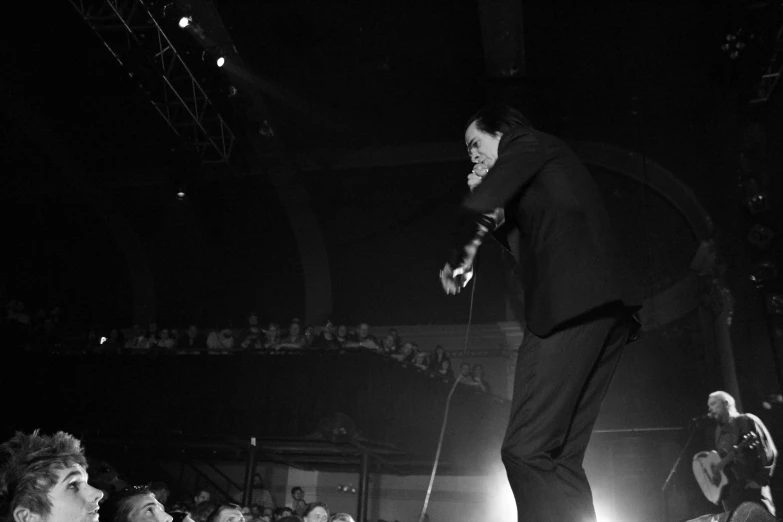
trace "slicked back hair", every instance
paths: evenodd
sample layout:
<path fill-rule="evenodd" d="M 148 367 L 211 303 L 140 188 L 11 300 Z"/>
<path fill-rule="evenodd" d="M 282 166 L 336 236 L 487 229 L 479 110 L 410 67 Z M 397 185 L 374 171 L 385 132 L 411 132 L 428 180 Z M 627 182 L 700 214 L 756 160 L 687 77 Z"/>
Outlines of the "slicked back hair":
<path fill-rule="evenodd" d="M 490 135 L 496 137 L 500 134 L 504 134 L 518 127 L 531 127 L 529 120 L 518 110 L 508 105 L 499 103 L 485 105 L 470 118 L 465 126 L 464 132 L 474 121 L 478 130 Z"/>
<path fill-rule="evenodd" d="M 18 432 L 9 440 L 0 445 L 0 522 L 12 522 L 15 508 L 22 506 L 43 517 L 50 514 L 52 505 L 47 493 L 57 484 L 57 472 L 77 464 L 86 468 L 87 464 L 79 440 L 64 432 L 58 432 L 51 436 L 42 435 L 36 430 L 30 434 Z"/>
<path fill-rule="evenodd" d="M 146 485 L 126 488 L 119 492 L 111 494 L 107 500 L 101 505 L 100 514 L 100 520 L 103 522 L 129 522 L 130 516 L 134 506 L 132 500 L 140 496 L 149 495 L 155 495 Z"/>

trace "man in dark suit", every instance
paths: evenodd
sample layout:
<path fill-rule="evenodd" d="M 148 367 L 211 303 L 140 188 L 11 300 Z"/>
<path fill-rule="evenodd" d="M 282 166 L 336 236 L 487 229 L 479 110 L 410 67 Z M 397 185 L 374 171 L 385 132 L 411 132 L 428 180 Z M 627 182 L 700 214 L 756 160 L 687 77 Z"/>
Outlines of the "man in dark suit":
<path fill-rule="evenodd" d="M 519 350 L 511 414 L 501 454 L 517 504 L 519 520 L 570 522 L 595 520 L 591 491 L 582 464 L 589 438 L 624 345 L 636 330 L 633 316 L 641 300 L 634 286 L 628 281 L 606 210 L 594 180 L 573 152 L 559 139 L 533 129 L 519 111 L 504 105 L 487 106 L 471 118 L 465 132 L 465 140 L 474 169 L 467 181 L 472 191 L 464 200 L 456 229 L 454 254 L 441 273 L 441 282 L 446 293 L 455 294 L 471 279 L 474 255 L 487 233 L 491 233 L 514 254 L 521 267 L 526 319 L 525 338 Z"/>

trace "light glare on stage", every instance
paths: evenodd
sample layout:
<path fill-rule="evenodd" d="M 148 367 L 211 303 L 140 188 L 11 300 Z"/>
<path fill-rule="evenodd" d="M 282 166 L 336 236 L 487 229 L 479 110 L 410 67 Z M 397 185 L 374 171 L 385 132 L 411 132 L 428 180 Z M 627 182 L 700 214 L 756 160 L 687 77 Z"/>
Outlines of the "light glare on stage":
<path fill-rule="evenodd" d="M 222 67 L 224 65 L 225 61 L 224 57 L 219 57 L 217 60 L 217 65 L 218 67 Z"/>
<path fill-rule="evenodd" d="M 190 18 L 188 17 L 182 17 L 179 21 L 178 26 L 183 29 L 187 27 L 190 23 Z"/>
<path fill-rule="evenodd" d="M 184 200 L 185 196 L 186 196 L 185 192 L 180 190 L 176 194 L 177 199 L 180 200 Z"/>

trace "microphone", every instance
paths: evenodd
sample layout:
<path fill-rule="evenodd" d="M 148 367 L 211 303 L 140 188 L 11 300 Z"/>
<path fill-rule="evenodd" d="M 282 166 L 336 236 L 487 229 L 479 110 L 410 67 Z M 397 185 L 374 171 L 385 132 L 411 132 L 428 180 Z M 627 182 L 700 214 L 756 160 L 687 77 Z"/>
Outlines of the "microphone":
<path fill-rule="evenodd" d="M 707 414 L 703 414 L 692 418 L 690 422 L 699 422 L 703 420 L 711 419 L 712 418 L 710 412 L 705 413 Z"/>

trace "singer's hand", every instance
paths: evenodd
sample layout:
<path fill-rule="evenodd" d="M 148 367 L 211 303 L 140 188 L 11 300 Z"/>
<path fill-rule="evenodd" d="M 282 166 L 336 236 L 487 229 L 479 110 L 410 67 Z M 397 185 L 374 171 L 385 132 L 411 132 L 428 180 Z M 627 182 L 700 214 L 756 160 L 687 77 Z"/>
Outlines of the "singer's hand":
<path fill-rule="evenodd" d="M 472 172 L 468 176 L 467 183 L 471 191 L 482 182 L 484 178 L 488 172 L 488 168 L 482 163 L 478 163 L 474 165 Z"/>
<path fill-rule="evenodd" d="M 448 262 L 440 272 L 440 278 L 443 289 L 449 295 L 457 295 L 465 285 L 472 279 L 473 273 L 472 267 L 464 268 L 459 266 L 457 269 L 453 269 Z"/>

